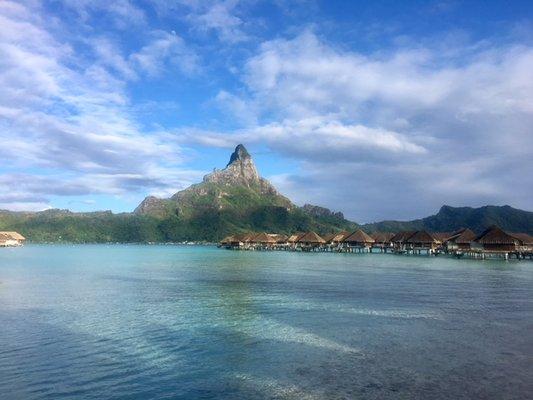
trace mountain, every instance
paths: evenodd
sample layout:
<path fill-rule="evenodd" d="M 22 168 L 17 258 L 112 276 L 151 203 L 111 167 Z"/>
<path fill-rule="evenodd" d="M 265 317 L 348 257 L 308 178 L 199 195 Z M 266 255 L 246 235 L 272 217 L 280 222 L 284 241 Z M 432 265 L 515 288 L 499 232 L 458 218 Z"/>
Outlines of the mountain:
<path fill-rule="evenodd" d="M 425 218 L 409 221 L 385 221 L 363 225 L 363 228 L 369 232 L 381 231 L 394 232 L 405 230 L 418 230 L 423 229 L 435 232 L 444 232 L 453 231 L 463 227 L 468 228 L 478 233 L 494 224 L 499 226 L 506 231 L 533 234 L 533 212 L 526 211 L 514 208 L 507 205 L 503 206 L 494 206 L 490 205 L 477 208 L 465 207 L 452 207 L 444 204 L 437 214 Z"/>
<path fill-rule="evenodd" d="M 260 176 L 251 156 L 243 145 L 238 145 L 225 168 L 206 175 L 201 182 L 181 191 L 166 199 L 149 196 L 142 201 L 133 213 L 114 214 L 110 212 L 75 213 L 67 210 L 49 210 L 41 212 L 22 212 L 0 211 L 0 230 L 12 230 L 20 232 L 32 242 L 167 242 L 192 241 L 216 241 L 233 232 L 264 231 L 284 233 L 312 230 L 323 233 L 355 229 L 356 224 L 345 219 L 341 213 L 335 213 L 325 208 L 307 205 L 301 208 L 279 193 L 272 184 Z"/>
<path fill-rule="evenodd" d="M 239 144 L 231 155 L 228 163 L 224 169 L 215 171 L 203 177 L 203 181 L 175 194 L 168 199 L 161 199 L 149 196 L 133 212 L 138 216 L 148 216 L 163 220 L 174 228 L 166 231 L 167 236 L 173 240 L 173 232 L 190 227 L 189 232 L 197 232 L 200 238 L 220 238 L 221 235 L 234 232 L 255 231 L 273 231 L 287 233 L 304 230 L 316 230 L 320 232 L 329 232 L 357 227 L 355 223 L 346 220 L 341 213 L 335 213 L 323 208 L 324 212 L 320 213 L 314 211 L 320 208 L 307 205 L 301 209 L 284 196 L 267 180 L 261 177 L 250 154 L 243 145 Z"/>
<path fill-rule="evenodd" d="M 188 218 L 207 210 L 228 210 L 241 211 L 255 207 L 266 206 L 280 207 L 289 211 L 297 207 L 289 200 L 280 194 L 270 182 L 260 176 L 250 154 L 243 145 L 239 144 L 231 155 L 228 163 L 223 170 L 215 170 L 203 178 L 203 182 L 194 185 L 173 195 L 170 199 L 161 199 L 151 196 L 147 197 L 135 210 L 136 215 L 150 215 L 158 217 L 166 217 L 172 214 Z"/>
<path fill-rule="evenodd" d="M 18 231 L 33 242 L 153 242 L 216 241 L 231 233 L 258 231 L 289 233 L 312 230 L 322 234 L 344 230 L 355 230 L 358 225 L 345 219 L 342 213 L 330 211 L 326 208 L 307 204 L 302 207 L 297 206 L 284 196 L 267 180 L 261 177 L 250 154 L 243 145 L 238 145 L 224 168 L 205 175 L 203 181 L 177 193 L 167 199 L 150 196 L 144 199 L 133 213 L 114 214 L 109 211 L 77 213 L 66 210 L 49 210 L 41 212 L 22 212 L 0 211 L 0 231 Z M 488 206 L 477 208 L 443 206 L 436 215 L 412 221 L 384 221 L 361 226 L 366 232 L 383 231 L 396 232 L 402 230 L 452 231 L 464 227 L 480 232 L 494 223 L 507 231 L 533 234 L 533 213 L 506 206 Z"/>

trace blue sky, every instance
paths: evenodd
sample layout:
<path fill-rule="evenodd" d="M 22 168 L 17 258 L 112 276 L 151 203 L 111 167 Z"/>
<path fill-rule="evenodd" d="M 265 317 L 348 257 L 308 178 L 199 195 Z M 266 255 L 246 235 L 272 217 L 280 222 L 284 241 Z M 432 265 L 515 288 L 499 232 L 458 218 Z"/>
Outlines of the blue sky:
<path fill-rule="evenodd" d="M 409 219 L 434 213 L 442 204 L 476 206 L 497 203 L 533 210 L 533 3 L 526 1 L 316 1 L 88 0 L 12 1 L 0 1 L 0 160 L 0 208 L 15 210 L 66 208 L 78 211 L 110 209 L 116 212 L 130 211 L 148 194 L 166 197 L 198 181 L 215 167 L 224 167 L 234 146 L 242 141 L 252 153 L 261 173 L 298 204 L 311 203 L 339 210 L 358 223 L 384 219 Z"/>

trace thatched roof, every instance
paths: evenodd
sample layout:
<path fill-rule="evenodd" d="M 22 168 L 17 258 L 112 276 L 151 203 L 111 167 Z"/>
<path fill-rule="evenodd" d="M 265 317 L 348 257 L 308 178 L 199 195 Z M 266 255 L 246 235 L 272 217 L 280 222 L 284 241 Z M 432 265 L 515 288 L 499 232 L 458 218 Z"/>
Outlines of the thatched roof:
<path fill-rule="evenodd" d="M 502 230 L 502 229 L 495 225 L 492 225 L 479 235 L 475 239 L 476 242 L 482 244 L 499 244 L 503 245 L 508 244 L 517 244 L 521 242 L 520 240 Z"/>
<path fill-rule="evenodd" d="M 0 239 L 7 240 L 15 240 L 22 241 L 26 240 L 26 238 L 17 232 L 13 231 L 1 231 L 0 234 L 1 235 Z"/>
<path fill-rule="evenodd" d="M 525 233 L 514 233 L 508 232 L 508 234 L 520 240 L 523 245 L 533 245 L 533 237 Z"/>
<path fill-rule="evenodd" d="M 402 231 L 397 233 L 391 238 L 391 242 L 397 243 L 401 243 L 405 242 L 412 236 L 417 232 L 415 231 Z"/>
<path fill-rule="evenodd" d="M 452 237 L 453 232 L 434 232 L 430 234 L 439 242 L 445 242 L 451 235 Z"/>
<path fill-rule="evenodd" d="M 295 243 L 299 241 L 297 240 L 306 233 L 300 232 L 296 232 L 298 233 L 293 234 L 288 237 L 287 242 L 291 243 Z"/>
<path fill-rule="evenodd" d="M 346 237 L 350 236 L 351 232 L 347 231 L 343 231 L 338 234 L 337 235 L 333 240 L 335 242 L 339 243 L 344 241 Z"/>
<path fill-rule="evenodd" d="M 375 240 L 361 229 L 358 229 L 350 235 L 343 240 L 346 243 L 373 243 L 376 241 Z"/>
<path fill-rule="evenodd" d="M 339 243 L 343 241 L 345 237 L 349 236 L 351 232 L 345 231 L 341 231 L 343 232 L 332 233 L 322 236 L 322 237 L 326 242 L 327 243 Z"/>
<path fill-rule="evenodd" d="M 276 242 L 277 243 L 286 243 L 288 239 L 288 236 L 283 234 L 269 234 Z"/>
<path fill-rule="evenodd" d="M 396 236 L 392 233 L 388 232 L 374 232 L 374 233 L 370 235 L 375 241 L 377 243 L 386 243 L 390 242 L 393 237 Z"/>
<path fill-rule="evenodd" d="M 252 239 L 258 234 L 254 233 L 245 233 L 241 234 L 233 235 L 233 241 L 232 243 L 240 242 L 244 243 L 248 243 L 252 241 Z"/>
<path fill-rule="evenodd" d="M 428 232 L 424 230 L 420 230 L 422 231 L 417 231 L 406 240 L 407 243 L 435 243 L 438 241 L 433 235 Z"/>
<path fill-rule="evenodd" d="M 266 233 L 263 232 L 253 237 L 252 242 L 259 243 L 276 243 L 276 239 L 275 239 Z"/>
<path fill-rule="evenodd" d="M 232 243 L 235 240 L 233 235 L 231 235 L 224 238 L 220 241 L 220 244 L 224 244 L 223 245 Z"/>
<path fill-rule="evenodd" d="M 471 230 L 467 228 L 463 228 L 459 230 L 452 233 L 446 240 L 448 242 L 452 242 L 458 244 L 468 244 L 473 241 L 476 237 L 476 234 Z"/>
<path fill-rule="evenodd" d="M 336 235 L 335 233 L 330 233 L 328 234 L 322 236 L 322 237 L 325 241 L 327 243 L 331 243 L 331 242 Z"/>
<path fill-rule="evenodd" d="M 324 239 L 314 232 L 312 231 L 306 233 L 298 238 L 297 243 L 301 243 L 322 244 L 327 242 Z"/>

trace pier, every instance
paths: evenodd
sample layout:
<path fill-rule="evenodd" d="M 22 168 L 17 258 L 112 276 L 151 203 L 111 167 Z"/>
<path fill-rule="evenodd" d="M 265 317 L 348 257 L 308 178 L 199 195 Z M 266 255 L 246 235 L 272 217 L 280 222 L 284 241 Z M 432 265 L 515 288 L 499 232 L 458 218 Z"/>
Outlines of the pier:
<path fill-rule="evenodd" d="M 434 256 L 445 255 L 460 258 L 481 259 L 515 259 L 520 260 L 533 259 L 533 237 L 525 233 L 514 233 L 506 232 L 496 226 L 491 226 L 483 232 L 477 235 L 473 231 L 464 228 L 453 232 L 432 233 L 424 230 L 414 231 L 405 231 L 396 233 L 378 232 L 369 234 L 360 229 L 353 232 L 342 232 L 326 234 L 321 236 L 315 232 L 301 232 L 290 235 L 266 233 L 248 233 L 231 235 L 225 238 L 219 243 L 219 247 L 234 250 L 263 251 L 329 252 L 362 254 L 377 253 L 425 256 Z"/>

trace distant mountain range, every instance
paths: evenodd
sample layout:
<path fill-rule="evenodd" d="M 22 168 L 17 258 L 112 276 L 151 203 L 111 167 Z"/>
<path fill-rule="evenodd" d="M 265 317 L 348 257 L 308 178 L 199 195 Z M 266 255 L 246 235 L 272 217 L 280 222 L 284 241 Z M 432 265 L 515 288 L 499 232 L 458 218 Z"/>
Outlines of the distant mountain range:
<path fill-rule="evenodd" d="M 526 211 L 514 208 L 507 205 L 503 206 L 485 206 L 477 208 L 465 207 L 454 207 L 443 205 L 437 214 L 425 218 L 409 221 L 385 221 L 363 225 L 362 228 L 369 232 L 383 231 L 384 232 L 396 232 L 404 230 L 419 230 L 423 229 L 432 232 L 450 232 L 464 227 L 472 230 L 478 234 L 488 227 L 495 224 L 507 231 L 514 232 L 521 232 L 533 234 L 533 212 Z"/>
<path fill-rule="evenodd" d="M 166 199 L 149 196 L 142 201 L 133 213 L 114 214 L 108 211 L 84 213 L 76 213 L 65 210 L 50 210 L 39 212 L 22 212 L 0 211 L 0 230 L 17 230 L 33 242 L 154 242 L 217 241 L 228 234 L 252 231 L 262 231 L 284 233 L 313 230 L 322 234 L 345 230 L 353 230 L 358 227 L 356 223 L 346 220 L 341 212 L 333 212 L 326 208 L 307 204 L 299 208 L 286 197 L 280 194 L 270 182 L 260 176 L 251 156 L 243 145 L 238 145 L 224 169 L 214 171 L 204 177 L 202 182 L 191 186 Z M 423 229 L 435 232 L 453 231 L 465 226 L 478 233 L 494 223 L 507 231 L 533 234 L 533 213 L 506 206 L 488 206 L 477 208 L 443 206 L 436 215 L 412 221 L 385 221 L 363 225 L 363 229 L 369 232 L 382 231 L 392 232 Z"/>

